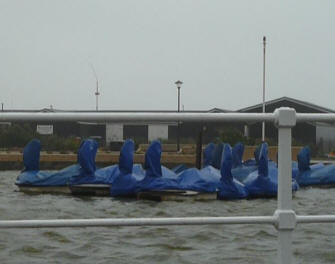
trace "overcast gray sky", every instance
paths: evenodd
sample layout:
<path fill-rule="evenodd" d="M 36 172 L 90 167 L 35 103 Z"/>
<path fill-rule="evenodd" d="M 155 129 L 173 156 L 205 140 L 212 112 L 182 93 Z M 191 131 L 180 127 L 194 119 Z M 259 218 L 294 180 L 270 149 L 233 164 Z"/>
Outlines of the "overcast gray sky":
<path fill-rule="evenodd" d="M 184 82 L 181 91 L 181 101 L 186 110 L 205 110 L 215 107 L 234 110 L 262 102 L 262 38 L 265 34 L 268 40 L 267 51 L 266 100 L 287 96 L 335 109 L 335 33 L 335 1 L 295 1 L 247 0 L 243 1 L 151 0 L 124 0 L 120 1 L 78 0 L 36 1 L 0 0 L 0 77 L 1 99 L 5 108 L 26 109 L 37 109 L 52 106 L 59 109 L 95 109 L 95 78 L 89 63 L 94 64 L 100 83 L 100 109 L 173 110 L 177 108 L 177 90 L 174 82 L 179 79 Z"/>

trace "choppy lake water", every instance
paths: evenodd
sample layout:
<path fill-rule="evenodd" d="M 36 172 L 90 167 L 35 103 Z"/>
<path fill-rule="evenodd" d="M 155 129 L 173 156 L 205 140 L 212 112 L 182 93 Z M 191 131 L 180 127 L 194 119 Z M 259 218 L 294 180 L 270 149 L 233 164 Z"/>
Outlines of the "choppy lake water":
<path fill-rule="evenodd" d="M 277 241 L 277 233 L 274 227 L 270 225 L 211 225 L 207 226 L 189 226 L 86 228 L 4 229 L 0 229 L 0 263 L 136 263 L 276 263 Z M 276 207 L 276 199 L 264 199 L 233 201 L 189 202 L 162 202 L 119 200 L 107 197 L 77 197 L 62 195 L 30 195 L 19 192 L 14 184 L 18 171 L 2 171 L 0 175 L 0 220 L 75 218 L 112 218 L 135 217 L 163 217 L 272 215 Z M 297 227 L 294 233 L 294 263 L 335 263 L 335 224 L 305 224 Z M 299 190 L 294 197 L 294 210 L 299 214 L 333 214 L 335 210 L 335 189 L 325 189 L 312 188 Z"/>

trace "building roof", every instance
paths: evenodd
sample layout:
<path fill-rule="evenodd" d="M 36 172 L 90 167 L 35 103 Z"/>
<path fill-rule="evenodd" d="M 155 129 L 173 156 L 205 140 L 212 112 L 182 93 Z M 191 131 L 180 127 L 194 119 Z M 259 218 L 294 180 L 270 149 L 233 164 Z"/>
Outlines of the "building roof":
<path fill-rule="evenodd" d="M 279 103 L 285 101 L 304 106 L 315 110 L 322 113 L 334 113 L 335 111 L 331 109 L 320 106 L 304 101 L 288 97 L 284 96 L 273 100 L 267 101 L 265 103 L 266 106 L 273 104 Z M 237 110 L 237 112 L 247 112 L 254 109 L 260 108 L 262 107 L 262 103 L 244 108 Z"/>
<path fill-rule="evenodd" d="M 213 108 L 205 112 L 212 113 L 221 113 L 232 112 L 236 112 L 234 111 L 229 110 L 218 108 Z"/>

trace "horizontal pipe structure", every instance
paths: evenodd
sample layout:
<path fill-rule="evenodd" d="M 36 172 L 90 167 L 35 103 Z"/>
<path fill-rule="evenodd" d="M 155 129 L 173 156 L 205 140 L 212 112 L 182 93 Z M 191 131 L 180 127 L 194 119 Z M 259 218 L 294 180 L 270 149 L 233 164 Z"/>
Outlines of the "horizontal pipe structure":
<path fill-rule="evenodd" d="M 318 113 L 296 113 L 296 121 L 299 122 L 332 122 L 330 123 L 335 122 L 335 114 L 331 113 L 326 113 L 322 114 Z"/>
<path fill-rule="evenodd" d="M 42 220 L 8 220 L 0 221 L 0 229 L 5 228 L 41 228 L 50 227 L 57 228 L 68 227 L 102 227 L 125 226 L 151 226 L 174 225 L 201 225 L 224 224 L 275 224 L 277 219 L 273 216 L 252 216 L 248 217 L 191 217 L 169 218 L 121 218 L 91 219 L 64 219 Z"/>
<path fill-rule="evenodd" d="M 267 114 L 259 113 L 160 113 L 130 112 L 108 113 L 103 112 L 77 113 L 32 113 L 18 112 L 12 113 L 4 112 L 0 112 L 0 122 L 20 122 L 29 121 L 52 122 L 68 121 L 95 122 L 109 122 L 113 121 L 124 122 L 174 122 L 178 121 L 185 122 L 234 122 L 243 121 L 247 122 L 264 121 L 273 122 L 275 118 L 274 113 L 265 113 Z"/>
<path fill-rule="evenodd" d="M 72 227 L 102 227 L 125 226 L 151 226 L 174 225 L 201 225 L 224 224 L 276 224 L 277 220 L 275 216 L 247 216 L 243 217 L 190 217 L 168 218 L 124 218 L 80 219 L 63 219 L 41 220 L 6 220 L 0 221 L 0 229 L 5 228 L 38 228 L 55 227 L 61 228 Z M 296 218 L 297 223 L 305 224 L 310 223 L 335 223 L 335 215 L 312 215 L 314 216 L 297 215 Z"/>
<path fill-rule="evenodd" d="M 297 215 L 296 218 L 297 223 L 307 224 L 308 223 L 335 223 L 335 215 L 305 215 L 307 216 L 301 215 Z"/>
<path fill-rule="evenodd" d="M 195 113 L 169 113 L 159 112 L 155 113 L 147 112 L 119 112 L 115 113 L 97 112 L 89 112 L 81 113 L 83 112 L 49 113 L 5 112 L 0 112 L 0 122 L 20 122 L 29 121 L 52 122 L 68 121 L 97 122 L 109 122 L 113 121 L 132 122 L 175 122 L 179 121 L 186 122 L 240 122 L 238 121 L 251 122 L 262 121 L 271 122 L 275 121 L 275 117 L 274 113 Z M 335 114 L 300 113 L 296 113 L 296 122 L 335 122 Z"/>

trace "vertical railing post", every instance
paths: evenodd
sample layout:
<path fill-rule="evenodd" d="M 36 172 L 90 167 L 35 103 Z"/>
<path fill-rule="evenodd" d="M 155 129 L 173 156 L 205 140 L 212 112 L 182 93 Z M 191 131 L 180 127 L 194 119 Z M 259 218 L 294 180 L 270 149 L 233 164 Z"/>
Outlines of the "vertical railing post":
<path fill-rule="evenodd" d="M 296 114 L 295 109 L 283 107 L 275 110 L 275 124 L 278 128 L 278 206 L 275 215 L 277 219 L 276 227 L 278 231 L 278 263 L 283 264 L 290 264 L 292 260 L 292 233 L 296 224 L 296 217 L 294 212 L 292 209 L 292 174 L 291 129 L 296 123 Z"/>

